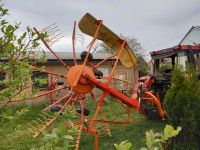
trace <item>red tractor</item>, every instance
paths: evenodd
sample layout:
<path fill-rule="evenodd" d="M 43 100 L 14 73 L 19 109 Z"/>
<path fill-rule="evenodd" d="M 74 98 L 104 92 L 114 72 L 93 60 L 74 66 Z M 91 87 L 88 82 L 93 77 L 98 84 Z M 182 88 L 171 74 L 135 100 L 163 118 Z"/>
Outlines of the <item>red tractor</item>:
<path fill-rule="evenodd" d="M 139 99 L 141 96 L 142 102 L 143 103 L 141 106 L 144 110 L 146 116 L 151 119 L 157 119 L 161 111 L 159 111 L 159 107 L 155 107 L 155 105 L 150 105 L 143 100 L 147 98 L 145 92 L 148 91 L 152 93 L 161 104 L 162 106 L 164 99 L 165 95 L 170 86 L 170 80 L 172 76 L 172 71 L 176 64 L 177 65 L 181 66 L 184 70 L 190 65 L 194 66 L 197 70 L 199 76 L 200 78 L 200 46 L 198 45 L 193 46 L 189 45 L 179 45 L 174 47 L 162 50 L 156 51 L 151 52 L 152 63 L 151 74 L 150 75 L 145 77 L 141 77 L 138 84 L 141 84 L 141 87 L 139 88 L 140 94 Z"/>

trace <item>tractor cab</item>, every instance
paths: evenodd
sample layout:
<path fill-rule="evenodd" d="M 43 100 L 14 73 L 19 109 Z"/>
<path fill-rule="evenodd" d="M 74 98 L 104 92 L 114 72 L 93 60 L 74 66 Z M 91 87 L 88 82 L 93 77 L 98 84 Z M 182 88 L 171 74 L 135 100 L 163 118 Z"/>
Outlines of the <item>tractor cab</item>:
<path fill-rule="evenodd" d="M 163 99 L 167 89 L 169 88 L 170 84 L 170 80 L 172 75 L 172 71 L 175 66 L 176 65 L 177 65 L 181 66 L 183 70 L 186 70 L 187 67 L 189 67 L 189 65 L 193 65 L 197 70 L 199 76 L 200 74 L 200 46 L 198 45 L 193 46 L 189 45 L 180 45 L 173 47 L 157 51 L 154 51 L 150 53 L 152 59 L 151 76 L 154 78 L 155 82 L 153 85 L 152 89 L 157 93 L 159 93 L 161 101 Z"/>
<path fill-rule="evenodd" d="M 184 70 L 191 65 L 193 65 L 197 70 L 199 74 L 200 72 L 200 45 L 193 46 L 189 45 L 179 45 L 177 46 L 157 51 L 150 52 L 153 63 L 153 67 L 152 70 L 151 70 L 154 75 L 164 74 L 168 75 L 167 74 L 171 73 L 171 72 L 173 68 L 176 64 L 180 65 Z"/>

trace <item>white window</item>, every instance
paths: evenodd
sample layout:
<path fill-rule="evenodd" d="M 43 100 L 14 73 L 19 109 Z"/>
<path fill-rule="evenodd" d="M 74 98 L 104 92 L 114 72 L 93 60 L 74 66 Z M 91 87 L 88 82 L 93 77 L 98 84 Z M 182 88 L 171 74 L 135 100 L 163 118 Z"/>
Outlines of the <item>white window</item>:
<path fill-rule="evenodd" d="M 185 71 L 186 69 L 186 68 L 188 65 L 188 57 L 186 53 L 184 52 L 182 53 L 178 53 L 178 65 L 180 65 Z"/>
<path fill-rule="evenodd" d="M 194 56 L 195 58 L 197 71 L 200 72 L 200 53 L 196 53 Z"/>

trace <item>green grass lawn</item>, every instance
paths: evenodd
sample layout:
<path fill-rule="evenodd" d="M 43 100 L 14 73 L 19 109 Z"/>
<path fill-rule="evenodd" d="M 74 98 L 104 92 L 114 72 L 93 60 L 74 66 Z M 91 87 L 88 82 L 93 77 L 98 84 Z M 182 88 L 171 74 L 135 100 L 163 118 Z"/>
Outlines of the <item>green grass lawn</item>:
<path fill-rule="evenodd" d="M 32 133 L 28 130 L 29 126 L 28 123 L 31 123 L 31 121 L 38 117 L 41 112 L 42 108 L 44 108 L 44 104 L 29 107 L 29 111 L 26 114 L 12 120 L 0 118 L 0 150 L 28 150 L 34 147 L 36 149 L 44 145 L 44 141 L 42 139 L 43 135 L 35 139 L 32 138 Z M 157 132 L 162 131 L 162 130 L 166 122 L 158 121 L 152 121 L 148 120 L 143 116 L 136 111 L 131 110 L 132 120 L 131 124 L 127 125 L 110 125 L 110 128 L 112 135 L 110 138 L 105 136 L 99 138 L 99 150 L 105 150 L 109 149 L 110 150 L 114 149 L 113 144 L 115 143 L 119 143 L 124 140 L 128 140 L 133 143 L 134 147 L 136 150 L 145 145 L 145 132 L 150 129 Z M 104 104 L 103 110 L 107 118 L 107 119 L 119 121 L 126 120 L 127 115 L 123 108 L 116 103 L 112 102 L 111 104 L 107 103 Z M 91 135 L 89 135 L 83 131 L 80 147 L 81 150 L 94 150 L 94 137 Z M 86 108 L 90 110 L 90 118 L 94 112 L 96 107 L 90 102 L 92 101 L 88 99 L 86 102 Z M 7 109 L 8 114 L 15 115 L 17 110 L 21 110 L 21 107 L 11 107 Z M 66 118 L 62 118 L 58 120 L 60 121 L 55 122 L 54 127 L 64 125 L 64 120 L 68 120 Z"/>

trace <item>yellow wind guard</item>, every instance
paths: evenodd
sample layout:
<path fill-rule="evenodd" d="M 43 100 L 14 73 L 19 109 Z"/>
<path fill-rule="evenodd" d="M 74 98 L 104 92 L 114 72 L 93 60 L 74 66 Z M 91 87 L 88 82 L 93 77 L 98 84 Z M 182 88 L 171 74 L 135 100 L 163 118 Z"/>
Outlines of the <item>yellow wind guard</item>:
<path fill-rule="evenodd" d="M 106 44 L 114 51 L 115 51 L 117 54 L 122 44 L 120 37 L 118 36 L 105 26 L 103 24 L 100 28 L 97 38 L 97 39 L 102 41 Z M 86 13 L 80 20 L 78 25 L 81 31 L 86 34 L 93 37 L 98 26 L 98 20 L 88 13 Z M 133 65 L 137 63 L 137 61 L 136 57 L 128 44 L 126 42 L 126 44 L 123 50 L 121 55 L 120 60 L 123 65 L 128 68 L 132 67 Z"/>

